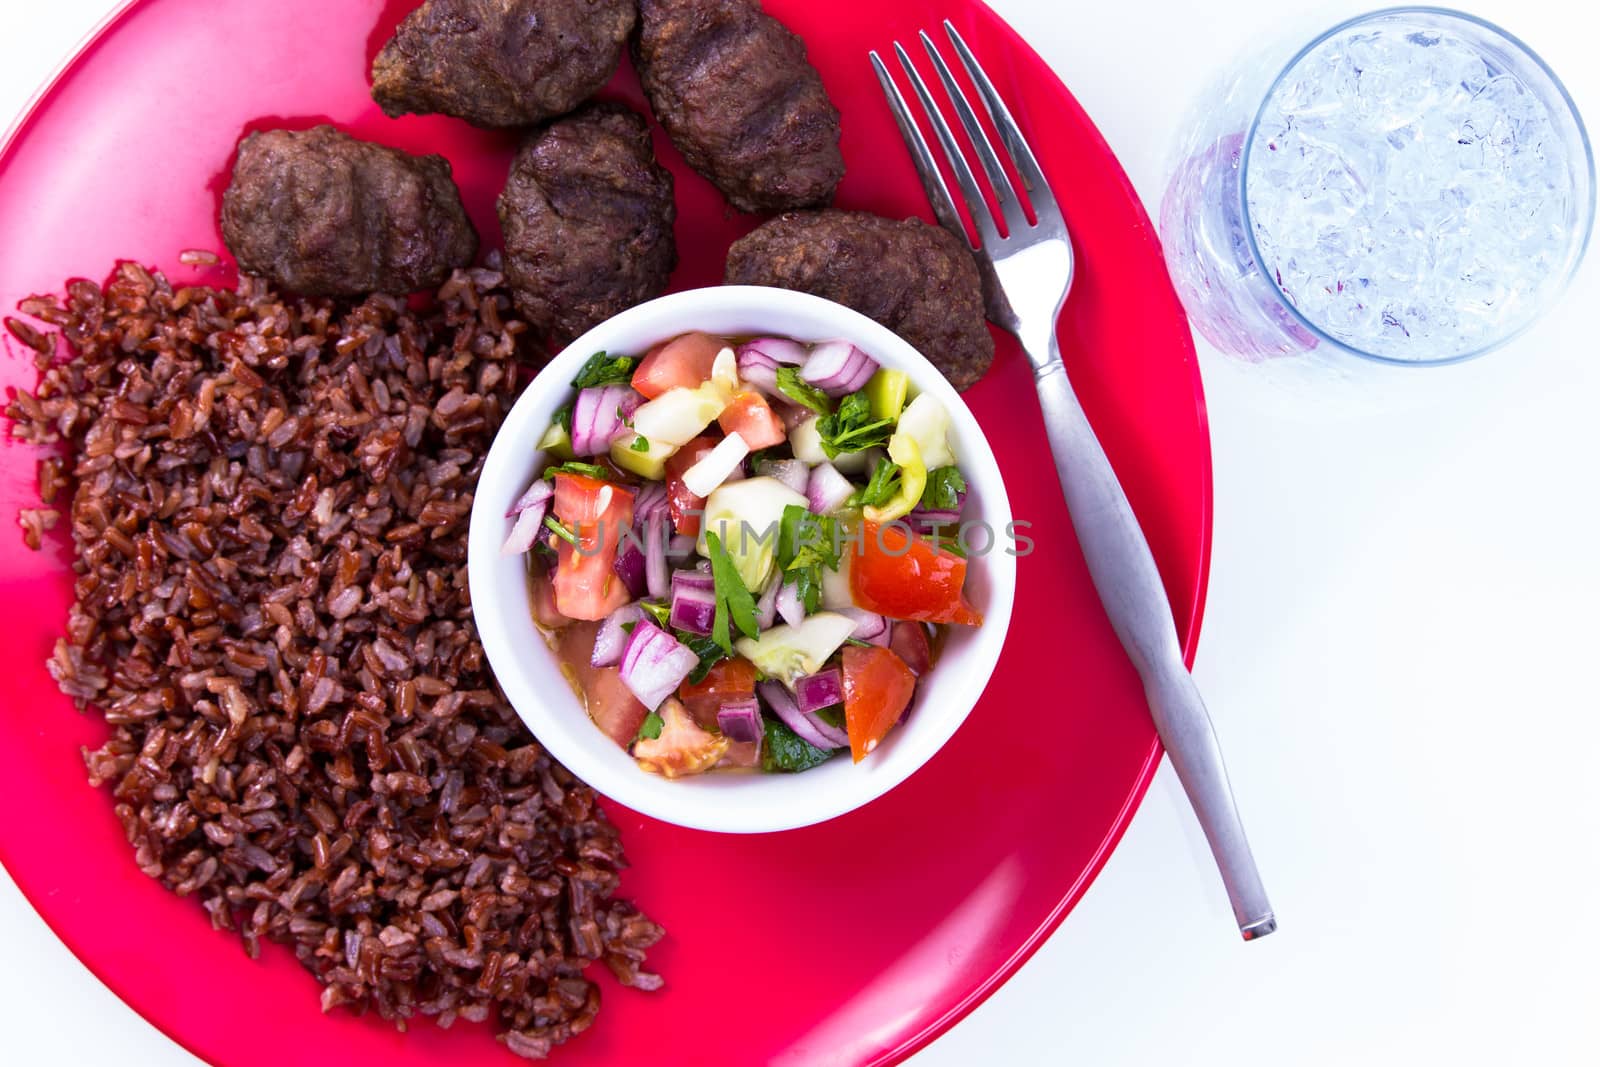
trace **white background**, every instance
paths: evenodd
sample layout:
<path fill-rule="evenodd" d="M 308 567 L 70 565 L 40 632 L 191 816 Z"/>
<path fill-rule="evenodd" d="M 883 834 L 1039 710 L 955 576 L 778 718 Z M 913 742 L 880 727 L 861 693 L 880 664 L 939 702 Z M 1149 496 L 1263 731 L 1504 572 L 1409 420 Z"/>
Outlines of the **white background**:
<path fill-rule="evenodd" d="M 1164 767 L 1120 847 L 1070 919 L 1006 987 L 912 1062 L 918 1067 L 1000 1064 L 1600 1064 L 1600 779 L 1591 765 L 1600 741 L 1597 521 L 1600 517 L 1600 346 L 1590 320 L 1600 300 L 1600 257 L 1592 256 L 1562 306 L 1509 348 L 1468 366 L 1395 373 L 1357 388 L 1287 387 L 1202 349 L 1215 459 L 1216 525 L 1210 601 L 1196 671 L 1213 713 L 1282 929 L 1255 945 L 1240 942 L 1198 830 L 1169 768 Z M 992 0 L 1066 79 L 1153 207 L 1178 125 L 1197 88 L 1222 70 L 1235 48 L 1309 10 L 1329 24 L 1359 8 L 1280 0 L 1088 3 Z M 0 874 L 0 1061 L 19 1065 L 118 1062 L 143 1067 L 197 1062 L 125 1008 L 55 940 L 9 880 Z M 0 3 L 0 122 L 18 110 L 114 0 Z M 1486 0 L 1475 10 L 1529 41 L 1563 77 L 1582 110 L 1600 127 L 1600 66 L 1571 0 Z"/>

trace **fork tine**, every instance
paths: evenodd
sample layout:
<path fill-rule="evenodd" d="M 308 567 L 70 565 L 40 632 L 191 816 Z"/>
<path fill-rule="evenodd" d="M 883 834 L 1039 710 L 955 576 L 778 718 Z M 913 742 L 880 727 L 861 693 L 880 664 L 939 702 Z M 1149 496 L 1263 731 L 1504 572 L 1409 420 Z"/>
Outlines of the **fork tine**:
<path fill-rule="evenodd" d="M 1006 105 L 982 66 L 950 20 L 945 20 L 944 27 L 967 73 L 978 90 L 983 105 L 997 131 L 1021 178 L 1037 217 L 1049 212 L 1058 217 L 1060 213 L 1051 189 L 1035 156 Z"/>
<path fill-rule="evenodd" d="M 912 117 L 909 106 L 877 51 L 873 50 L 868 54 L 901 134 L 913 157 L 914 165 L 939 223 L 970 245 L 970 240 L 955 203 L 939 172 L 929 145 Z"/>
<path fill-rule="evenodd" d="M 965 131 L 993 188 L 1000 213 L 1011 233 L 1028 226 L 1027 219 L 1020 207 L 1015 190 L 965 93 L 956 82 L 950 69 L 929 35 L 924 30 L 919 36 Z"/>
<path fill-rule="evenodd" d="M 926 84 L 911 62 L 910 56 L 899 43 L 895 42 L 894 47 L 900 62 L 942 147 L 979 234 L 980 244 L 988 246 L 1001 240 L 996 223 L 978 185 L 975 175 L 955 140 L 953 133 L 933 99 Z"/>

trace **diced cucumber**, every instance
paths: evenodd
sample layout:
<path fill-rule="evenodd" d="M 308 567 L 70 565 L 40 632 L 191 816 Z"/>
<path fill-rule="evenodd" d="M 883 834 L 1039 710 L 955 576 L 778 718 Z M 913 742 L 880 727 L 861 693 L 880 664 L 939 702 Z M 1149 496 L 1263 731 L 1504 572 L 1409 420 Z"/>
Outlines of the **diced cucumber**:
<path fill-rule="evenodd" d="M 896 429 L 897 433 L 906 435 L 915 441 L 925 470 L 955 465 L 957 461 L 948 440 L 948 433 L 951 423 L 949 414 L 934 396 L 923 393 L 910 402 L 900 416 Z"/>
<path fill-rule="evenodd" d="M 757 639 L 741 638 L 735 642 L 735 649 L 768 676 L 778 678 L 791 686 L 798 678 L 818 671 L 827 660 L 852 634 L 856 623 L 842 614 L 824 611 L 808 617 L 796 626 L 782 624 L 764 632 Z"/>
<path fill-rule="evenodd" d="M 574 459 L 575 455 L 572 450 L 570 432 L 559 424 L 553 422 L 538 444 L 538 448 L 561 462 L 566 462 Z"/>
<path fill-rule="evenodd" d="M 678 447 L 694 438 L 721 414 L 731 399 L 730 391 L 716 381 L 709 381 L 694 389 L 674 388 L 640 406 L 632 416 L 632 428 L 655 445 L 660 444 Z"/>
<path fill-rule="evenodd" d="M 763 589 L 774 567 L 779 534 L 785 508 L 796 505 L 806 507 L 806 497 L 768 475 L 725 483 L 710 494 L 705 504 L 698 550 L 703 557 L 708 555 L 706 532 L 716 532 L 747 589 L 757 591 Z"/>
<path fill-rule="evenodd" d="M 677 452 L 679 446 L 667 444 L 654 439 L 646 439 L 649 446 L 645 451 L 638 451 L 633 447 L 640 436 L 636 433 L 628 433 L 614 441 L 610 447 L 610 457 L 618 467 L 647 479 L 657 481 L 665 477 L 664 465 L 667 459 Z"/>
<path fill-rule="evenodd" d="M 839 558 L 839 567 L 836 571 L 825 566 L 821 567 L 821 604 L 824 609 L 834 611 L 855 607 L 850 581 L 850 569 L 853 556 L 858 552 L 858 543 L 849 537 L 842 537 Z"/>
<path fill-rule="evenodd" d="M 817 427 L 818 417 L 813 416 L 800 424 L 790 431 L 788 440 L 795 458 L 811 466 L 831 461 L 821 447 L 820 434 Z"/>
<path fill-rule="evenodd" d="M 811 417 L 790 431 L 788 441 L 794 457 L 811 466 L 829 462 L 840 473 L 851 474 L 861 473 L 869 469 L 871 457 L 875 450 L 851 453 L 842 453 L 830 460 L 822 448 L 820 434 L 817 427 L 818 417 Z"/>

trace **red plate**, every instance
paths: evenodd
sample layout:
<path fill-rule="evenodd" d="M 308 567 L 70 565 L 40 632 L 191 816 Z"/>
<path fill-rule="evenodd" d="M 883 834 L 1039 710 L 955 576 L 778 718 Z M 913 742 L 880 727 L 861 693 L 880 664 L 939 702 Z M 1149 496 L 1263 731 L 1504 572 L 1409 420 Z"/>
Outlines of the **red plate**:
<path fill-rule="evenodd" d="M 755 839 L 682 831 L 612 807 L 634 865 L 623 884 L 670 932 L 651 960 L 669 982 L 658 996 L 620 989 L 607 976 L 600 1024 L 557 1055 L 565 1064 L 889 1063 L 930 1040 L 994 990 L 1062 919 L 1108 856 L 1144 792 L 1160 754 L 1136 678 L 1103 617 L 1066 521 L 1025 361 L 1007 337 L 990 377 L 968 395 L 1000 458 L 1017 515 L 1033 521 L 1037 551 L 1023 562 L 1014 629 L 984 702 L 932 764 L 885 799 L 828 825 Z M 366 61 L 413 0 L 144 0 L 132 4 L 88 45 L 22 124 L 0 161 L 0 305 L 82 274 L 102 277 L 116 257 L 133 257 L 189 280 L 176 255 L 189 247 L 221 248 L 215 214 L 234 145 L 245 128 L 333 120 L 357 135 L 450 157 L 479 230 L 497 235 L 492 209 L 515 138 L 435 117 L 387 121 L 366 96 Z M 12 519 L 35 498 L 35 453 L 7 440 L 1 454 L 0 604 L 7 609 L 12 660 L 0 677 L 0 810 L 27 814 L 0 821 L 0 859 L 52 927 L 91 969 L 146 1018 L 208 1062 L 233 1064 L 511 1062 L 484 1027 L 416 1025 L 404 1036 L 374 1017 L 320 1013 L 314 981 L 276 945 L 254 963 L 199 910 L 138 873 L 105 794 L 87 787 L 78 747 L 97 744 L 105 727 L 61 698 L 42 665 L 63 625 L 70 594 L 70 547 L 60 532 L 38 555 L 24 550 Z M 1168 283 L 1151 225 L 1106 143 L 1048 67 L 989 10 L 973 0 L 767 0 L 768 9 L 804 36 L 844 117 L 844 206 L 931 217 L 865 56 L 950 16 L 992 73 L 1042 156 L 1074 234 L 1081 268 L 1061 334 L 1071 374 L 1149 534 L 1190 653 L 1198 633 L 1208 556 L 1211 475 L 1203 403 L 1188 327 Z M 750 227 L 658 137 L 658 151 L 679 177 L 680 288 L 717 282 L 726 243 Z M 3 385 L 32 385 L 29 355 L 6 334 Z M 635 80 L 625 71 L 611 93 L 643 106 Z M 197 277 L 227 283 L 232 274 L 217 268 Z"/>

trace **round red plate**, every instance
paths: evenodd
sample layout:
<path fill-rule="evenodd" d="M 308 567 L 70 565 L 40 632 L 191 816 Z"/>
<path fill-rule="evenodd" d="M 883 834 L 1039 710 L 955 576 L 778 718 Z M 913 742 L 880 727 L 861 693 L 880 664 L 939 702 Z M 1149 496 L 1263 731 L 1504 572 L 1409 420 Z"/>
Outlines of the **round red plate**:
<path fill-rule="evenodd" d="M 1017 516 L 1032 521 L 1036 551 L 1022 562 L 1015 623 L 994 681 L 965 726 L 931 764 L 888 797 L 855 814 L 803 831 L 753 838 L 682 831 L 612 807 L 634 865 L 623 885 L 670 933 L 651 959 L 668 984 L 657 996 L 605 984 L 600 1024 L 556 1054 L 563 1064 L 863 1064 L 895 1061 L 954 1023 L 1016 969 L 1080 896 L 1129 821 L 1161 754 L 1136 680 L 1100 610 L 1058 493 L 1025 359 L 1007 337 L 991 375 L 967 396 L 999 454 Z M 88 45 L 24 121 L 0 159 L 0 305 L 83 274 L 103 278 L 115 258 L 137 258 L 184 280 L 232 281 L 226 267 L 200 273 L 178 267 L 180 250 L 222 247 L 214 217 L 235 143 L 247 128 L 334 121 L 356 135 L 449 157 L 481 233 L 497 235 L 493 207 L 515 140 L 442 118 L 385 119 L 367 97 L 366 62 L 413 0 L 146 0 L 132 4 Z M 405 1035 L 374 1017 L 320 1013 L 315 982 L 275 945 L 253 962 L 199 910 L 138 873 L 105 793 L 87 786 L 78 747 L 98 743 L 105 727 L 60 696 L 44 668 L 70 599 L 70 546 L 60 530 L 41 554 L 23 549 L 13 518 L 35 499 L 35 453 L 7 439 L 0 451 L 0 603 L 8 615 L 10 659 L 0 684 L 0 859 L 51 926 L 92 970 L 146 1018 L 206 1060 L 218 1064 L 511 1062 L 484 1027 L 416 1024 Z M 766 8 L 802 35 L 844 117 L 844 206 L 932 217 L 867 62 L 867 53 L 950 17 L 978 53 L 1038 148 L 1073 232 L 1081 269 L 1061 330 L 1068 367 L 1156 551 L 1188 650 L 1197 637 L 1209 553 L 1210 464 L 1203 405 L 1189 331 L 1168 283 L 1152 227 L 1106 143 L 1048 67 L 987 8 L 970 0 L 767 0 Z M 756 222 L 732 213 L 658 135 L 659 153 L 678 176 L 680 288 L 718 282 L 725 245 Z M 32 386 L 32 360 L 7 334 L 0 385 Z M 632 73 L 623 71 L 608 92 L 643 107 Z"/>

